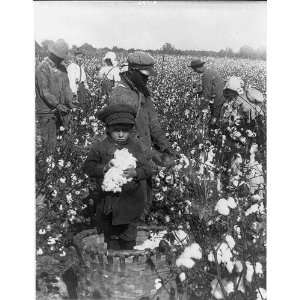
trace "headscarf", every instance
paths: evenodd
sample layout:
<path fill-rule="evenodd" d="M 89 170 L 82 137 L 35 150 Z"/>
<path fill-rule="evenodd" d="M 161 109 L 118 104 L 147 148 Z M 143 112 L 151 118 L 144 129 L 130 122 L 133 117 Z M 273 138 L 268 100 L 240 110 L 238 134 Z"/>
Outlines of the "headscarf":
<path fill-rule="evenodd" d="M 62 64 L 63 60 L 63 59 L 57 56 L 51 52 L 50 51 L 49 58 L 54 64 L 55 64 L 56 68 L 63 72 L 67 73 L 67 71 L 66 67 Z"/>
<path fill-rule="evenodd" d="M 125 72 L 120 74 L 121 78 L 128 84 L 131 86 L 133 85 L 134 87 L 146 97 L 148 97 L 150 96 L 150 92 L 147 87 L 148 78 L 149 77 L 144 75 L 137 70 L 129 69 L 129 70 Z"/>

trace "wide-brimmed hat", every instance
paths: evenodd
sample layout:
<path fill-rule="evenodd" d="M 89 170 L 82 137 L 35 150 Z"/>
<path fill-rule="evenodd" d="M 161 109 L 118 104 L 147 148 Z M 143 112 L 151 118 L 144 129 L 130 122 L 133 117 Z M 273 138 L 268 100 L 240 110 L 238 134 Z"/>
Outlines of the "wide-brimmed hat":
<path fill-rule="evenodd" d="M 65 59 L 67 56 L 69 51 L 69 47 L 67 43 L 62 39 L 58 39 L 55 43 L 49 45 L 49 52 L 53 53 L 53 54 L 62 59 Z"/>
<path fill-rule="evenodd" d="M 244 82 L 240 77 L 232 76 L 227 81 L 224 87 L 223 93 L 223 95 L 225 91 L 225 94 L 231 91 L 233 91 L 240 95 L 244 93 Z"/>
<path fill-rule="evenodd" d="M 129 67 L 129 68 L 138 70 L 143 74 L 147 76 L 154 76 L 158 75 L 154 68 L 155 61 L 151 55 L 145 52 L 141 51 L 136 51 L 136 52 L 129 54 L 127 60 Z"/>
<path fill-rule="evenodd" d="M 110 105 L 106 107 L 98 112 L 97 111 L 96 117 L 107 125 L 107 126 L 119 124 L 127 124 L 134 125 L 135 123 L 135 119 L 136 113 L 134 109 L 130 106 L 125 104 L 113 104 L 115 105 Z"/>
<path fill-rule="evenodd" d="M 187 65 L 192 68 L 202 67 L 206 62 L 200 59 L 195 59 L 197 60 L 192 60 L 190 64 L 191 65 Z"/>
<path fill-rule="evenodd" d="M 105 55 L 102 60 L 104 62 L 106 60 L 110 60 L 113 66 L 117 66 L 118 62 L 117 63 L 117 58 L 116 54 L 112 51 L 108 51 Z"/>

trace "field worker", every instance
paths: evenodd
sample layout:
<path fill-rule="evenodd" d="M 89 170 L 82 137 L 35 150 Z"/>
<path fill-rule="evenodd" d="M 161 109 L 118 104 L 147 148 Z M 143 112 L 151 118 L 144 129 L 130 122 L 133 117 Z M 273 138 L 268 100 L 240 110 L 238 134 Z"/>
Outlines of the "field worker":
<path fill-rule="evenodd" d="M 118 64 L 116 56 L 114 52 L 108 51 L 105 55 L 103 59 L 103 63 L 104 65 L 100 70 L 98 76 L 98 77 L 101 81 L 101 94 L 107 99 L 111 93 L 113 88 L 116 84 L 118 82 L 121 80 L 119 74 L 120 70 L 118 66 L 116 65 Z"/>
<path fill-rule="evenodd" d="M 134 108 L 136 115 L 136 126 L 132 133 L 141 143 L 148 158 L 167 166 L 172 164 L 172 151 L 166 136 L 161 127 L 159 121 L 159 117 L 154 107 L 151 99 L 150 92 L 147 87 L 149 76 L 155 76 L 156 72 L 154 69 L 154 59 L 147 52 L 137 51 L 128 55 L 127 59 L 128 65 L 120 74 L 121 80 L 113 90 L 111 95 L 108 100 L 108 105 L 121 104 L 127 104 Z M 146 210 L 150 207 L 152 200 L 151 180 L 148 180 L 148 191 L 147 206 Z"/>
<path fill-rule="evenodd" d="M 134 126 L 136 113 L 132 107 L 127 105 L 112 105 L 106 107 L 97 113 L 97 118 L 105 123 L 107 135 L 103 141 L 96 141 L 92 146 L 84 165 L 84 172 L 97 182 L 99 186 L 96 209 L 96 220 L 98 233 L 103 231 L 105 240 L 108 249 L 119 250 L 132 250 L 136 243 L 137 231 L 136 224 L 143 212 L 146 198 L 146 179 L 151 178 L 152 172 L 149 162 L 146 158 L 141 146 L 138 141 L 131 137 L 130 133 Z M 118 163 L 114 157 L 116 151 L 125 149 L 137 160 L 135 167 L 131 166 L 122 171 L 124 177 L 131 180 L 122 185 L 120 191 L 114 192 L 110 189 L 106 190 L 103 186 L 105 176 L 109 176 L 110 169 L 114 167 L 115 172 Z"/>
<path fill-rule="evenodd" d="M 78 49 L 77 49 L 74 54 L 74 61 L 69 64 L 67 68 L 68 75 L 70 83 L 70 87 L 72 91 L 73 95 L 74 102 L 78 102 L 82 105 L 86 103 L 88 94 L 89 87 L 88 87 L 86 74 L 84 69 L 83 60 L 83 53 Z"/>
<path fill-rule="evenodd" d="M 211 112 L 211 124 L 214 125 L 219 117 L 221 108 L 225 100 L 223 96 L 223 91 L 225 83 L 219 74 L 215 69 L 205 67 L 206 62 L 199 59 L 191 61 L 190 66 L 193 70 L 193 71 L 201 75 L 201 79 L 199 85 L 198 91 L 204 99 L 203 105 L 204 109 L 208 102 Z"/>
<path fill-rule="evenodd" d="M 254 140 L 260 145 L 264 145 L 266 136 L 265 123 L 265 117 L 264 108 L 265 102 L 263 94 L 255 88 L 245 87 L 244 81 L 238 77 L 232 76 L 226 83 L 223 94 L 226 100 L 222 108 L 221 112 L 220 125 L 224 127 L 235 125 L 241 128 L 248 129 L 256 133 Z"/>
<path fill-rule="evenodd" d="M 70 111 L 73 106 L 72 103 L 72 93 L 70 86 L 66 68 L 62 63 L 68 54 L 68 45 L 63 39 L 59 39 L 54 44 L 49 47 L 49 56 L 44 59 L 38 66 L 36 70 L 36 112 L 38 124 L 43 144 L 50 153 L 54 151 L 56 144 L 56 137 L 57 131 L 60 126 L 67 126 L 67 123 Z"/>
<path fill-rule="evenodd" d="M 259 118 L 265 116 L 262 107 L 264 102 L 264 98 L 262 94 L 257 90 L 253 88 L 246 88 L 243 80 L 238 77 L 233 76 L 228 79 L 225 85 L 223 93 L 226 100 L 222 108 L 221 117 L 221 121 L 227 125 L 231 126 L 234 125 L 240 125 L 241 122 L 245 126 L 249 125 Z"/>

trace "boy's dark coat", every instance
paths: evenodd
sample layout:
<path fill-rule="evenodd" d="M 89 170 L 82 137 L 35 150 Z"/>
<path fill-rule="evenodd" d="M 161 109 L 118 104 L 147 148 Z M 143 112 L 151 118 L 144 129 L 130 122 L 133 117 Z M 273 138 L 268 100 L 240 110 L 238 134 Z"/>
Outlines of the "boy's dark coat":
<path fill-rule="evenodd" d="M 112 215 L 113 213 L 112 225 L 128 224 L 140 217 L 144 209 L 144 204 L 146 197 L 146 179 L 151 177 L 152 173 L 150 165 L 146 160 L 140 144 L 131 138 L 130 137 L 125 145 L 117 145 L 108 135 L 104 141 L 96 141 L 92 146 L 84 165 L 84 172 L 92 178 L 95 178 L 99 185 L 99 194 L 98 209 L 104 213 L 105 205 L 109 200 L 112 205 Z M 137 169 L 136 167 L 137 175 L 136 180 L 128 183 L 122 187 L 122 191 L 119 193 L 105 192 L 100 188 L 104 178 L 104 173 L 103 169 L 114 156 L 114 152 L 118 149 L 121 149 L 126 147 L 132 155 L 137 158 Z"/>

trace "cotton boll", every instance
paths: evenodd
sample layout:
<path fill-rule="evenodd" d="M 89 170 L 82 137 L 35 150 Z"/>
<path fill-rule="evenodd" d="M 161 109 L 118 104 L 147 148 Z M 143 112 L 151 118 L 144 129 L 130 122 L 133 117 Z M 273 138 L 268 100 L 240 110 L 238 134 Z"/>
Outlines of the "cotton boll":
<path fill-rule="evenodd" d="M 214 298 L 219 299 L 224 299 L 222 291 L 220 286 L 218 286 L 214 291 L 212 294 L 214 297 Z"/>
<path fill-rule="evenodd" d="M 65 166 L 64 165 L 64 161 L 65 160 L 61 159 L 58 161 L 58 165 L 61 167 Z"/>
<path fill-rule="evenodd" d="M 227 281 L 229 282 L 224 282 L 224 287 L 227 293 L 229 294 L 233 292 L 234 292 L 234 283 L 231 281 Z"/>
<path fill-rule="evenodd" d="M 225 239 L 231 250 L 232 249 L 235 247 L 235 242 L 233 238 L 231 237 L 233 236 L 227 235 L 226 235 Z"/>
<path fill-rule="evenodd" d="M 233 273 L 232 272 L 234 268 L 234 263 L 231 261 L 229 261 L 225 264 L 227 269 L 229 273 Z"/>
<path fill-rule="evenodd" d="M 114 156 L 113 163 L 115 167 L 120 169 L 123 170 L 130 168 L 135 168 L 136 166 L 136 159 L 132 154 L 128 152 L 128 150 L 124 148 L 124 149 L 115 151 Z"/>
<path fill-rule="evenodd" d="M 103 181 L 102 188 L 105 191 L 121 192 L 121 186 L 125 184 L 127 181 L 125 177 L 123 175 L 123 171 L 118 168 L 114 167 L 111 167 L 106 173 Z"/>
<path fill-rule="evenodd" d="M 214 256 L 212 252 L 209 252 L 208 256 L 208 260 L 211 262 L 214 262 L 215 260 Z"/>
<path fill-rule="evenodd" d="M 229 197 L 227 200 L 227 205 L 232 209 L 236 208 L 237 206 L 236 202 L 235 201 L 232 197 Z"/>
<path fill-rule="evenodd" d="M 263 275 L 263 271 L 262 264 L 260 262 L 256 262 L 255 269 L 255 273 L 259 275 Z"/>
<path fill-rule="evenodd" d="M 182 271 L 179 275 L 179 278 L 182 283 L 185 279 L 186 281 L 186 274 L 183 272 Z"/>
<path fill-rule="evenodd" d="M 252 280 L 254 272 L 254 268 L 252 264 L 248 261 L 246 261 L 247 272 L 246 273 L 246 279 L 248 282 L 252 282 Z"/>
<path fill-rule="evenodd" d="M 126 169 L 131 168 L 135 168 L 136 166 L 136 159 L 131 153 L 127 152 L 129 151 L 125 148 L 121 150 L 116 150 L 114 154 L 114 158 L 112 161 L 113 167 L 110 168 L 105 174 L 104 179 L 102 184 L 102 188 L 104 191 L 121 192 L 121 187 L 128 182 L 132 181 L 132 178 L 128 179 L 124 176 L 123 171 Z"/>
<path fill-rule="evenodd" d="M 40 247 L 37 251 L 37 255 L 42 255 L 43 253 L 43 251 Z"/>
<path fill-rule="evenodd" d="M 265 289 L 263 288 L 259 288 L 257 291 L 256 296 L 256 300 L 266 300 L 267 298 L 267 294 Z"/>
<path fill-rule="evenodd" d="M 212 287 L 211 294 L 217 299 L 224 299 L 224 297 L 221 288 L 217 279 L 214 279 L 211 283 L 211 289 Z M 234 283 L 231 281 L 222 280 L 222 284 L 227 294 L 234 292 Z"/>
<path fill-rule="evenodd" d="M 258 194 L 255 194 L 251 196 L 251 199 L 254 201 L 259 201 L 263 199 L 263 197 Z"/>
<path fill-rule="evenodd" d="M 67 201 L 69 204 L 73 201 L 71 193 L 68 193 L 66 196 Z"/>
<path fill-rule="evenodd" d="M 157 279 L 156 278 L 155 283 L 154 285 L 156 290 L 160 289 L 162 286 L 161 279 Z"/>
<path fill-rule="evenodd" d="M 53 237 L 49 237 L 47 243 L 49 244 L 47 245 L 52 245 L 56 243 L 56 241 Z"/>
<path fill-rule="evenodd" d="M 243 293 L 245 293 L 245 288 L 243 278 L 239 279 L 239 278 L 238 276 L 235 280 L 235 284 L 237 285 L 238 284 L 237 289 L 239 291 Z M 239 282 L 239 285 L 238 283 Z"/>
<path fill-rule="evenodd" d="M 66 284 L 62 281 L 60 277 L 56 277 L 57 282 L 53 285 L 56 286 L 59 290 L 59 294 L 64 297 L 64 298 L 69 296 Z"/>
<path fill-rule="evenodd" d="M 190 164 L 189 160 L 184 154 L 180 154 L 180 158 L 181 156 L 180 161 L 180 163 L 184 166 L 182 167 L 187 168 Z"/>
<path fill-rule="evenodd" d="M 211 163 L 213 160 L 215 156 L 215 152 L 214 154 L 213 149 L 210 149 L 210 150 L 207 155 L 207 159 L 206 163 Z"/>
<path fill-rule="evenodd" d="M 241 261 L 237 260 L 236 262 L 235 260 L 235 265 L 237 272 L 240 272 L 238 273 L 242 272 L 243 268 L 243 265 Z"/>
<path fill-rule="evenodd" d="M 60 178 L 60 182 L 63 183 L 67 182 L 66 181 L 66 179 L 67 178 L 64 177 Z"/>
<path fill-rule="evenodd" d="M 265 210 L 264 204 L 262 201 L 259 206 L 259 213 L 263 214 Z"/>
<path fill-rule="evenodd" d="M 230 261 L 233 256 L 231 251 L 227 244 L 228 243 L 222 243 L 219 248 L 217 252 L 217 259 L 219 263 L 223 262 L 224 263 L 228 263 L 226 262 Z"/>
<path fill-rule="evenodd" d="M 41 235 L 42 235 L 46 234 L 46 230 L 45 229 L 41 229 L 37 232 Z"/>
<path fill-rule="evenodd" d="M 218 213 L 222 214 L 223 215 L 227 215 L 225 216 L 229 215 L 230 211 L 229 207 L 228 209 L 228 204 L 226 199 L 220 199 L 217 203 L 215 207 L 215 210 L 219 212 Z"/>
<path fill-rule="evenodd" d="M 176 261 L 176 266 L 178 267 L 183 266 L 190 269 L 195 265 L 195 261 L 190 258 L 183 257 L 179 257 Z"/>
<path fill-rule="evenodd" d="M 200 260 L 202 257 L 202 251 L 200 246 L 198 245 L 200 244 L 194 243 L 193 244 L 192 243 L 190 247 L 191 249 L 191 258 L 198 259 Z"/>
<path fill-rule="evenodd" d="M 247 210 L 245 213 L 246 217 L 247 216 L 258 211 L 259 207 L 257 203 L 253 205 L 248 209 Z"/>
<path fill-rule="evenodd" d="M 200 247 L 197 243 L 194 243 L 184 249 L 184 251 L 181 255 L 181 257 L 192 258 L 197 259 L 201 259 L 202 257 L 202 251 Z"/>

